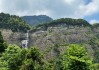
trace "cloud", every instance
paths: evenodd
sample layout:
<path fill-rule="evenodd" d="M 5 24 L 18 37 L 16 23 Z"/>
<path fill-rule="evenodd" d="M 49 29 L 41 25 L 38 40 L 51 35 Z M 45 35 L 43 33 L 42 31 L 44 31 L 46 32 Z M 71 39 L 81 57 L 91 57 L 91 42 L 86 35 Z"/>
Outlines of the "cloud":
<path fill-rule="evenodd" d="M 2 5 L 1 0 L 0 1 L 0 7 L 2 6 L 1 3 Z M 3 8 L 0 8 L 0 13 L 2 9 Z"/>
<path fill-rule="evenodd" d="M 90 21 L 91 24 L 98 23 L 99 23 L 99 20 L 94 19 Z"/>
<path fill-rule="evenodd" d="M 98 7 L 99 9 L 99 0 L 93 0 L 91 3 L 85 6 L 86 14 L 87 15 L 91 15 L 98 12 L 99 11 Z"/>
<path fill-rule="evenodd" d="M 97 12 L 99 12 L 99 0 L 93 0 L 87 4 L 85 4 L 85 0 L 0 0 L 1 1 L 0 4 L 1 2 L 0 7 L 0 12 L 10 13 L 11 14 L 15 14 L 20 16 L 27 15 L 38 15 L 42 14 L 47 15 L 55 19 L 65 17 L 80 18 L 85 18 L 83 17 L 91 15 Z"/>
<path fill-rule="evenodd" d="M 75 0 L 64 0 L 64 2 L 68 4 L 72 4 Z"/>

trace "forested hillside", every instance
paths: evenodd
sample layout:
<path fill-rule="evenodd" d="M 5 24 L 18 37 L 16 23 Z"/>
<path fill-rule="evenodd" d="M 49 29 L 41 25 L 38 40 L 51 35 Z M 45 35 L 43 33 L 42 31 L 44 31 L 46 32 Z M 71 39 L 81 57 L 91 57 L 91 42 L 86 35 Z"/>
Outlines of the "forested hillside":
<path fill-rule="evenodd" d="M 30 29 L 29 23 L 28 25 L 24 20 L 23 20 L 19 17 L 15 15 L 6 14 L 4 13 L 0 13 L 0 29 L 8 29 L 13 31 L 14 32 L 25 32 Z"/>
<path fill-rule="evenodd" d="M 35 29 L 45 29 L 45 30 L 49 27 L 64 27 L 71 28 L 75 26 L 79 26 L 80 28 L 80 26 L 85 27 L 91 27 L 92 25 L 87 22 L 87 21 L 83 19 L 79 19 L 65 18 L 59 18 L 61 19 L 54 20 L 50 22 L 37 25 L 37 26 L 33 28 Z"/>
<path fill-rule="evenodd" d="M 30 26 L 20 18 L 17 16 L 1 13 L 2 16 L 0 16 L 0 25 L 2 25 L 0 28 L 1 33 L 0 34 L 0 70 L 99 70 L 99 24 L 97 23 L 93 25 L 92 25 L 85 20 L 83 19 L 62 18 L 60 19 L 54 20 L 50 22 L 37 25 L 30 29 Z M 24 32 L 28 30 L 29 30 L 28 34 L 28 48 L 22 48 L 22 41 L 27 39 L 25 39 L 27 32 Z M 6 26 L 10 25 L 9 26 L 9 27 Z M 2 22 L 4 23 L 1 23 Z"/>
<path fill-rule="evenodd" d="M 22 19 L 28 23 L 33 26 L 35 26 L 39 24 L 41 24 L 52 21 L 53 19 L 48 16 L 44 15 L 39 15 L 37 16 L 25 16 L 21 17 Z"/>

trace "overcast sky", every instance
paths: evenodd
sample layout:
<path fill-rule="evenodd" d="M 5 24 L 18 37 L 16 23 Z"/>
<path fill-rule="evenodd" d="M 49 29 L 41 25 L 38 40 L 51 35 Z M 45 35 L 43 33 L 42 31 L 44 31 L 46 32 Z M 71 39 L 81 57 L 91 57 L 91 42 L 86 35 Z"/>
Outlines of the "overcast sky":
<path fill-rule="evenodd" d="M 62 17 L 69 18 L 83 18 L 90 22 L 90 23 L 99 22 L 99 0 L 0 0 L 0 12 L 2 12 L 16 15 L 20 16 L 31 15 L 47 15 L 53 18 L 53 19 L 64 18 Z"/>

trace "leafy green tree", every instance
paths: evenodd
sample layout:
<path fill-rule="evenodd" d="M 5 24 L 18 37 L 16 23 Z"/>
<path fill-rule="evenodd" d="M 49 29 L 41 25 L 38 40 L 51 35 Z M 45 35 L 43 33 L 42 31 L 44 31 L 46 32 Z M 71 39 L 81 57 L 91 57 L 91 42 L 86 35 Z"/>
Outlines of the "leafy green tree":
<path fill-rule="evenodd" d="M 19 53 L 21 52 L 21 48 L 19 46 L 15 45 L 9 45 L 8 47 L 3 54 L 1 58 L 2 61 L 5 62 L 6 62 L 6 66 L 4 67 L 7 67 L 8 70 L 18 70 L 20 65 L 21 65 L 21 61 L 19 57 L 20 54 Z"/>
<path fill-rule="evenodd" d="M 51 68 L 51 66 L 52 65 L 46 62 L 46 64 L 43 60 L 43 56 L 39 51 L 37 48 L 23 49 L 22 47 L 22 50 L 19 46 L 15 45 L 9 45 L 8 47 L 2 55 L 2 57 L 0 57 L 0 67 L 1 69 L 10 70 L 46 70 L 48 67 L 48 70 L 51 70 L 50 66 Z"/>
<path fill-rule="evenodd" d="M 68 55 L 64 55 L 63 66 L 63 70 L 93 70 L 92 67 L 93 63 L 92 65 L 92 60 L 87 57 L 87 53 L 85 49 L 82 47 L 80 46 L 82 45 L 72 44 L 71 44 L 68 49 L 67 54 Z"/>
<path fill-rule="evenodd" d="M 43 65 L 43 61 L 42 60 L 43 56 L 42 55 L 37 48 L 29 48 L 31 49 L 27 49 L 27 53 L 24 61 L 23 62 L 22 67 L 21 65 L 21 70 L 40 70 L 42 65 Z"/>

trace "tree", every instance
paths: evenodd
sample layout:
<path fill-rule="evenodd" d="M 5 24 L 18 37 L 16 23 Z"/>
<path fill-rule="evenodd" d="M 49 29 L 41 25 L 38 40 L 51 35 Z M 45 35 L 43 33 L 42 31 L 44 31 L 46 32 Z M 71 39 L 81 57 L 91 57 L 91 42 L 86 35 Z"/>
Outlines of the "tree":
<path fill-rule="evenodd" d="M 22 64 L 22 63 L 19 57 L 21 50 L 21 48 L 19 46 L 15 45 L 9 45 L 4 54 L 3 55 L 4 60 L 6 61 L 8 65 L 7 66 L 9 70 L 18 70 L 20 65 Z"/>
<path fill-rule="evenodd" d="M 7 46 L 6 42 L 3 40 L 3 36 L 1 35 L 1 31 L 0 34 L 0 53 L 4 52 Z"/>
<path fill-rule="evenodd" d="M 29 48 L 31 49 L 27 49 L 27 53 L 24 61 L 23 62 L 22 67 L 21 65 L 21 70 L 39 70 L 42 65 L 43 65 L 42 56 L 42 55 L 37 48 Z"/>
<path fill-rule="evenodd" d="M 65 69 L 70 70 L 94 70 L 91 68 L 92 64 L 92 60 L 90 59 L 88 59 L 86 50 L 82 47 L 80 46 L 82 45 L 73 44 L 69 46 L 67 53 L 67 55 L 64 55 L 63 66 L 63 70 L 67 70 Z"/>
<path fill-rule="evenodd" d="M 49 65 L 49 64 L 44 62 L 43 60 L 43 56 L 42 55 L 37 48 L 32 48 L 26 49 L 22 48 L 22 50 L 19 46 L 15 45 L 9 45 L 8 47 L 2 55 L 2 57 L 0 57 L 0 66 L 1 70 L 3 69 L 8 70 L 46 70 L 49 66 L 49 69 L 51 65 Z"/>

